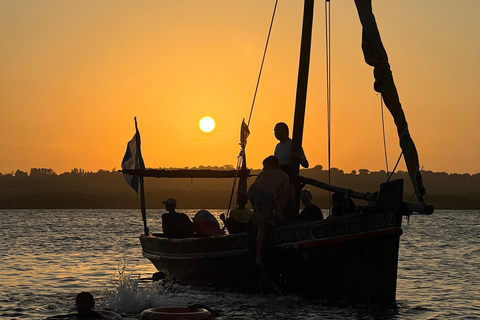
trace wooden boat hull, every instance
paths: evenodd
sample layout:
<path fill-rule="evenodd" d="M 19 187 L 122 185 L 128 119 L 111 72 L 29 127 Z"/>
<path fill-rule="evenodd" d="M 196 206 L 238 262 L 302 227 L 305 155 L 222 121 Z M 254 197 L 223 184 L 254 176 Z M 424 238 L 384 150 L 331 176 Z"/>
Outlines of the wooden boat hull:
<path fill-rule="evenodd" d="M 341 300 L 358 303 L 389 303 L 395 301 L 399 242 L 401 231 L 402 213 L 387 211 L 367 214 L 355 213 L 311 223 L 297 223 L 273 229 L 269 236 L 266 260 L 272 268 L 276 284 L 282 292 L 294 292 L 328 299 Z M 149 259 L 159 271 L 163 272 L 171 279 L 176 279 L 179 283 L 252 292 L 256 291 L 260 274 L 256 272 L 253 264 L 255 251 L 255 231 L 248 233 L 201 238 L 169 239 L 154 235 L 140 236 L 144 256 Z"/>

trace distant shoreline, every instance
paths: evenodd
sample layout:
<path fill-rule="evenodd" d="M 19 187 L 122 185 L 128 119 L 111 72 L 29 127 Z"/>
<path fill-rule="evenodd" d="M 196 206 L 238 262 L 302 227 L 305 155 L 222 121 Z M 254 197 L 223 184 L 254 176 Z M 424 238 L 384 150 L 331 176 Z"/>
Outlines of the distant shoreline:
<path fill-rule="evenodd" d="M 0 208 L 5 209 L 135 209 L 139 207 L 139 197 L 125 181 L 123 175 L 114 169 L 113 171 L 100 170 L 95 173 L 77 169 L 58 175 L 51 169 L 31 169 L 30 173 L 20 171 L 10 174 L 0 175 Z M 162 201 L 169 197 L 177 198 L 180 207 L 187 209 L 206 208 L 224 208 L 228 207 L 232 186 L 232 179 L 165 179 L 146 178 L 145 182 L 146 208 L 164 208 Z M 480 210 L 480 175 L 436 173 L 429 171 L 422 172 L 425 187 L 427 191 L 427 201 L 437 209 Z M 301 175 L 321 181 L 328 182 L 329 176 L 333 185 L 363 192 L 376 192 L 388 176 L 385 171 L 373 172 L 363 169 L 349 173 L 333 168 L 329 172 L 320 165 L 313 168 L 301 170 Z M 400 171 L 393 175 L 392 179 L 404 179 L 404 201 L 412 199 L 413 191 L 408 173 Z M 329 208 L 328 191 L 307 186 L 312 192 L 316 205 Z M 199 167 L 203 169 L 232 169 L 231 165 L 221 167 Z M 252 174 L 258 174 L 259 170 L 252 170 Z M 230 206 L 235 204 L 234 198 Z"/>

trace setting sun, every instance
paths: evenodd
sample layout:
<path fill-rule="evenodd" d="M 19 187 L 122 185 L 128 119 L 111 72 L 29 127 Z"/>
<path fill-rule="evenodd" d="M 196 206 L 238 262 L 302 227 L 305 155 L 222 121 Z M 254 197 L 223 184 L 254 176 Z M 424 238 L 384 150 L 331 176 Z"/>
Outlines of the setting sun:
<path fill-rule="evenodd" d="M 213 131 L 215 127 L 215 121 L 210 117 L 203 117 L 199 122 L 199 127 L 202 131 L 207 133 Z"/>

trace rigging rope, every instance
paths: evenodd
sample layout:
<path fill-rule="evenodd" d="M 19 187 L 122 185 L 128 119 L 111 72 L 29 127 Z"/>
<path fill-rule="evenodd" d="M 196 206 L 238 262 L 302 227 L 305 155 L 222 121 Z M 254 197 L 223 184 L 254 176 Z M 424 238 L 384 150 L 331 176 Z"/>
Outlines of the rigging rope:
<path fill-rule="evenodd" d="M 244 155 L 244 151 L 243 148 L 240 152 L 239 156 L 237 158 L 237 164 L 235 174 L 233 181 L 233 184 L 230 197 L 228 206 L 227 211 L 226 217 L 228 218 L 231 206 L 235 188 L 238 176 L 238 172 L 239 172 L 241 167 Z"/>
<path fill-rule="evenodd" d="M 387 153 L 386 140 L 385 129 L 383 107 L 383 99 L 382 95 L 380 95 L 381 109 L 382 126 L 383 134 L 384 151 L 385 155 L 386 167 L 387 176 L 389 175 L 388 160 Z"/>
<path fill-rule="evenodd" d="M 387 177 L 386 183 L 388 183 L 391 179 L 392 178 L 403 155 L 403 150 L 402 150 L 396 163 L 391 173 L 389 173 L 388 166 L 387 150 L 386 146 L 385 129 L 383 111 L 383 99 L 381 96 L 381 107 L 382 123 L 383 135 L 384 145 L 385 157 L 387 173 L 388 179 Z M 410 199 L 410 203 L 412 201 L 415 195 L 415 191 Z M 423 169 L 423 165 L 420 171 L 420 173 Z"/>
<path fill-rule="evenodd" d="M 252 116 L 254 106 L 259 85 L 260 80 L 263 68 L 265 58 L 272 29 L 275 15 L 278 2 L 278 0 L 276 0 L 269 29 L 266 42 L 262 60 L 260 69 L 257 81 L 253 99 L 249 116 L 248 120 L 247 125 L 249 128 L 251 118 Z"/>
<path fill-rule="evenodd" d="M 330 10 L 330 1 L 326 0 L 325 5 L 325 19 L 326 41 L 326 82 L 327 90 L 326 94 L 327 100 L 327 134 L 328 140 L 327 144 L 328 164 L 328 183 L 331 184 L 331 40 L 330 42 L 331 36 L 331 28 L 330 17 L 331 19 Z M 329 215 L 331 210 L 329 203 Z M 330 197 L 330 191 L 329 193 L 329 199 Z"/>
<path fill-rule="evenodd" d="M 255 89 L 252 103 L 249 115 L 247 124 L 247 128 L 249 127 L 258 90 L 264 63 L 268 46 L 271 33 L 274 21 L 278 0 L 276 0 L 273 11 L 270 25 L 263 55 L 259 73 Z M 238 173 L 240 169 L 241 165 L 244 160 L 244 145 L 237 159 L 237 163 L 236 172 Z M 237 173 L 234 178 L 231 195 L 230 198 L 227 210 L 227 218 L 229 213 L 237 180 Z"/>
<path fill-rule="evenodd" d="M 385 182 L 389 182 L 395 172 L 398 165 L 403 155 L 403 151 L 401 151 L 401 152 L 394 168 L 388 177 L 387 181 Z"/>

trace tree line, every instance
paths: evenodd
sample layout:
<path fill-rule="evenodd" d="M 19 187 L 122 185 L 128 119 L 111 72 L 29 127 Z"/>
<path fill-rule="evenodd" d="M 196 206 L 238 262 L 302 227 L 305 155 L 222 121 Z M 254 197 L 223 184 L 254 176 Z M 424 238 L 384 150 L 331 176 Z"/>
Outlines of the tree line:
<path fill-rule="evenodd" d="M 80 169 L 74 169 L 59 175 L 49 168 L 32 168 L 29 173 L 20 170 L 7 174 L 0 174 L 0 209 L 99 209 L 108 208 L 117 209 L 139 208 L 140 203 L 139 195 L 125 182 L 123 174 L 114 169 L 90 172 Z M 170 197 L 177 199 L 178 208 L 189 209 L 220 209 L 235 206 L 235 197 L 230 201 L 234 179 L 199 179 L 145 178 L 145 195 L 147 208 L 156 209 L 164 208 L 162 201 Z M 480 174 L 464 174 L 424 171 L 422 175 L 427 192 L 427 201 L 437 209 L 471 209 L 480 210 Z M 386 171 L 375 172 L 364 169 L 347 173 L 334 167 L 329 172 L 319 165 L 313 168 L 300 170 L 301 175 L 321 181 L 330 183 L 334 185 L 362 192 L 373 192 L 378 191 L 380 184 L 389 179 Z M 400 171 L 393 174 L 392 179 L 404 179 L 404 201 L 411 201 L 414 193 L 407 172 Z M 313 187 L 307 187 L 312 191 L 314 202 L 322 208 L 329 208 L 329 192 Z M 190 169 L 234 169 L 229 165 L 220 167 L 208 167 L 204 166 Z M 261 171 L 252 169 L 251 173 L 255 175 Z M 256 178 L 251 176 L 250 183 Z"/>

